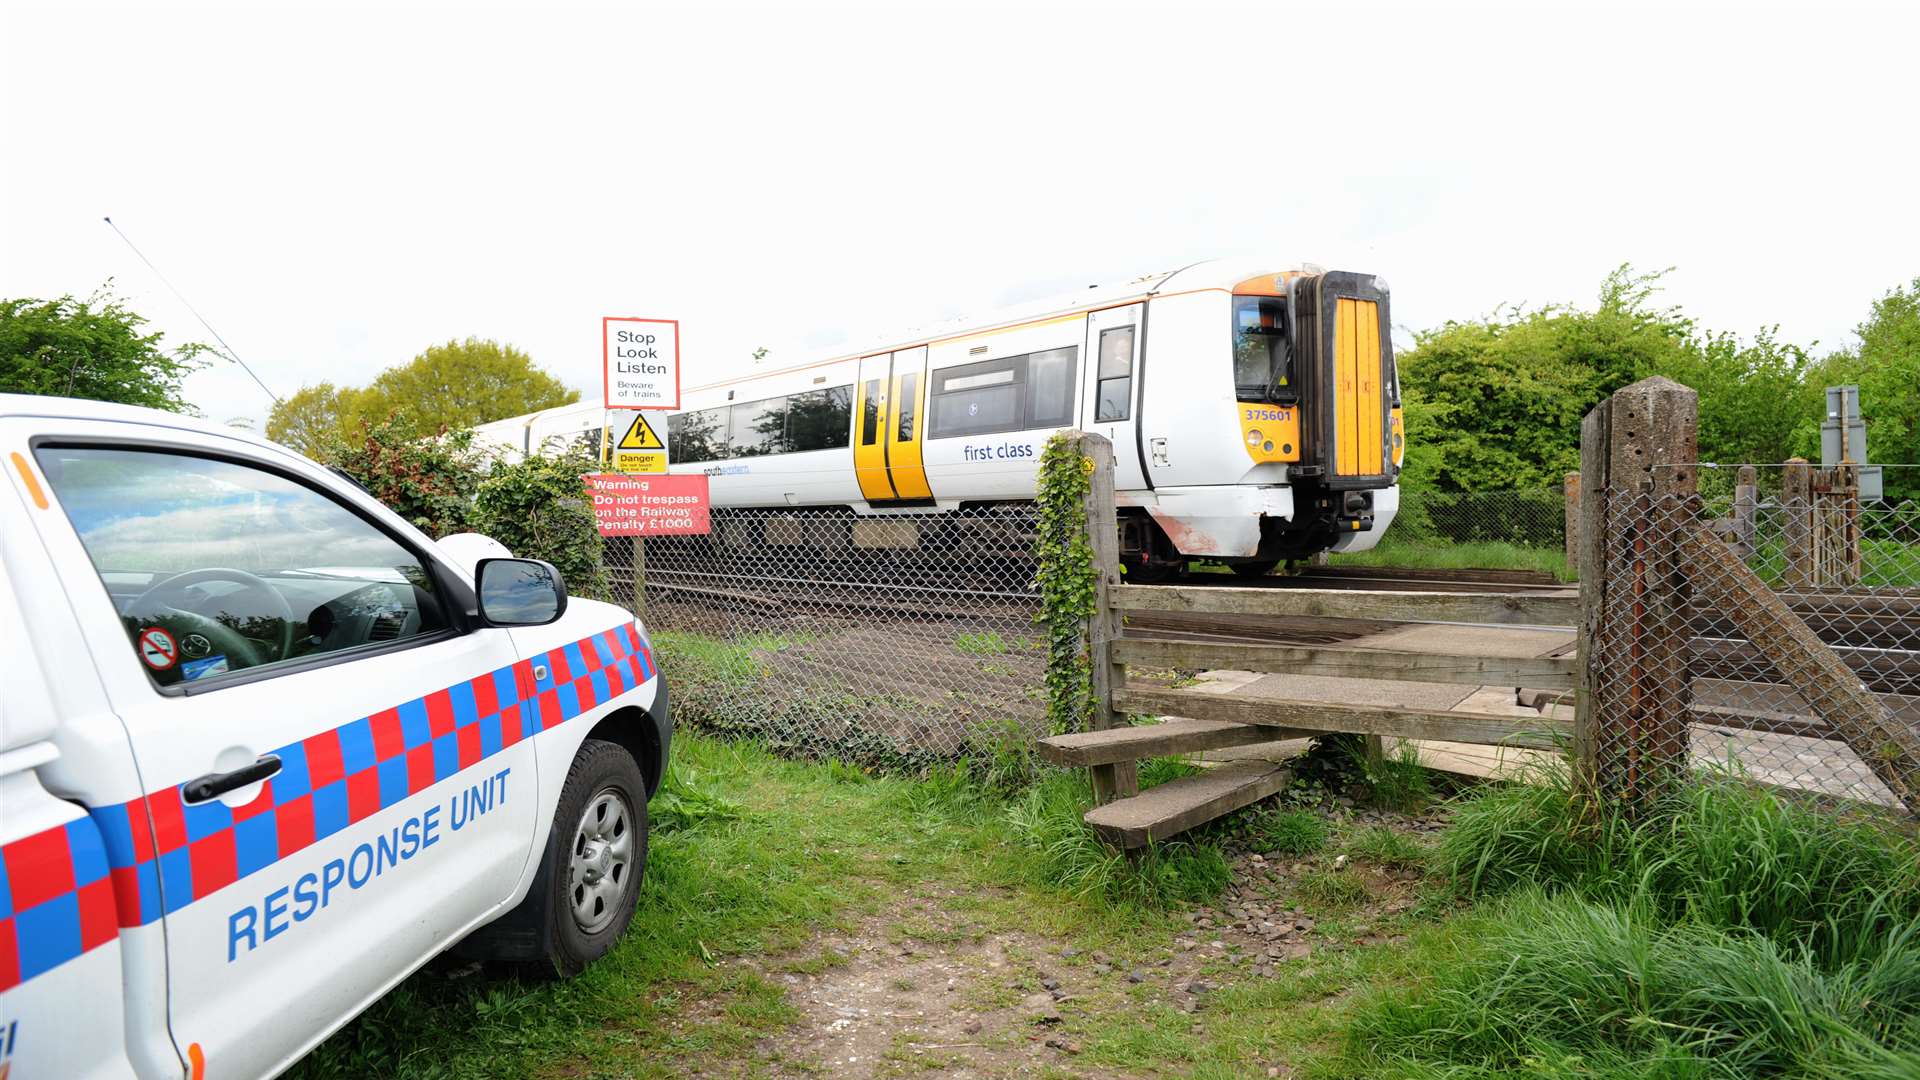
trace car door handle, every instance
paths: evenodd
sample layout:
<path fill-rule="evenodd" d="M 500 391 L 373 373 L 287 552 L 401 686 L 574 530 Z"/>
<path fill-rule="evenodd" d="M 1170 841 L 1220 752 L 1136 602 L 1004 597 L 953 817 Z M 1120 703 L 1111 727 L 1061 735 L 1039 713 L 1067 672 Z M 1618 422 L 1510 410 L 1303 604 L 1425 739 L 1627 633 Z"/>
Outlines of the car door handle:
<path fill-rule="evenodd" d="M 266 753 L 250 764 L 228 772 L 206 774 L 188 781 L 182 786 L 184 802 L 194 804 L 210 800 L 220 795 L 272 777 L 282 769 L 282 760 L 276 755 Z"/>

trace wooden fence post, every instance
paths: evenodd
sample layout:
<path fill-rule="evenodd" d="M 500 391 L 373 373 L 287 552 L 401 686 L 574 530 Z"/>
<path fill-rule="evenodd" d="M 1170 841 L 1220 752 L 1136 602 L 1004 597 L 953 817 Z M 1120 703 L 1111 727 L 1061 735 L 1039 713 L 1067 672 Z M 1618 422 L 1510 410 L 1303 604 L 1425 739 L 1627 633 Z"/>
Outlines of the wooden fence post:
<path fill-rule="evenodd" d="M 1732 507 L 1732 539 L 1736 550 L 1744 559 L 1753 553 L 1756 534 L 1756 516 L 1758 497 L 1755 471 L 1753 465 L 1741 465 L 1738 471 Z"/>
<path fill-rule="evenodd" d="M 1564 481 L 1564 539 L 1566 560 L 1569 570 L 1577 573 L 1580 549 L 1581 523 L 1581 472 L 1575 471 L 1566 474 Z"/>
<path fill-rule="evenodd" d="M 1690 685 L 1688 662 L 1690 600 L 1681 566 L 1680 535 L 1696 516 L 1697 393 L 1666 378 L 1653 377 L 1619 390 L 1583 419 L 1579 551 L 1581 598 L 1575 748 L 1581 782 L 1603 797 L 1637 804 L 1686 768 L 1688 754 Z"/>
<path fill-rule="evenodd" d="M 1125 664 L 1116 659 L 1112 643 L 1122 634 L 1121 614 L 1114 605 L 1113 589 L 1121 584 L 1117 518 L 1114 500 L 1114 463 L 1111 443 L 1101 435 L 1081 433 L 1076 436 L 1081 452 L 1092 464 L 1086 501 L 1086 519 L 1095 579 L 1095 604 L 1087 634 L 1093 696 L 1092 726 L 1097 730 L 1126 725 L 1127 716 L 1113 709 L 1114 693 L 1126 685 Z M 1137 765 L 1132 761 L 1090 766 L 1095 801 L 1102 804 L 1138 793 Z"/>
<path fill-rule="evenodd" d="M 1812 478 L 1808 460 L 1796 456 L 1785 463 L 1782 488 L 1784 565 L 1783 584 L 1788 589 L 1806 589 L 1812 587 L 1814 558 L 1812 538 Z"/>

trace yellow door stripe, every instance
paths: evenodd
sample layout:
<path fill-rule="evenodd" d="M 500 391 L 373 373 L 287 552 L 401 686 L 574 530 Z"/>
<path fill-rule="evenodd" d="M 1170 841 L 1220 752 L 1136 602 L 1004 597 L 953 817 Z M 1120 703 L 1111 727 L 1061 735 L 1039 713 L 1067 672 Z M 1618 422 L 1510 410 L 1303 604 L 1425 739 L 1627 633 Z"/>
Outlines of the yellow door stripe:
<path fill-rule="evenodd" d="M 1383 418 L 1381 350 L 1379 339 L 1377 302 L 1358 301 L 1354 303 L 1358 349 L 1356 358 L 1359 390 L 1356 404 L 1358 424 L 1358 471 L 1371 476 L 1385 472 L 1383 458 L 1384 445 L 1382 428 Z"/>
<path fill-rule="evenodd" d="M 1352 475 L 1357 471 L 1355 398 L 1357 394 L 1356 355 L 1352 301 L 1341 298 L 1337 304 L 1335 317 L 1334 402 L 1335 473 L 1339 475 Z"/>

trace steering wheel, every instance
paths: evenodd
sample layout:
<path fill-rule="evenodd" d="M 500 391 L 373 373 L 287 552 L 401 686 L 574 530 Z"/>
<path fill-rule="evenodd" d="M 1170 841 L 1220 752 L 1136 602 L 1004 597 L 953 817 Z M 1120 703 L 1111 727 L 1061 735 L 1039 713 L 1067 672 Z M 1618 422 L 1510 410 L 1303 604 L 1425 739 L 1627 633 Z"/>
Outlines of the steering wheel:
<path fill-rule="evenodd" d="M 232 667 L 246 667 L 287 658 L 292 651 L 294 615 L 284 596 L 262 579 L 248 572 L 232 568 L 213 567 L 182 572 L 155 583 L 132 602 L 130 612 L 145 616 L 151 611 L 156 618 L 177 623 L 188 632 L 204 635 L 226 654 Z M 181 606 L 186 600 L 184 589 L 210 580 L 240 584 L 241 591 L 261 598 L 272 616 L 280 621 L 276 655 L 263 659 L 255 643 L 224 623 Z"/>

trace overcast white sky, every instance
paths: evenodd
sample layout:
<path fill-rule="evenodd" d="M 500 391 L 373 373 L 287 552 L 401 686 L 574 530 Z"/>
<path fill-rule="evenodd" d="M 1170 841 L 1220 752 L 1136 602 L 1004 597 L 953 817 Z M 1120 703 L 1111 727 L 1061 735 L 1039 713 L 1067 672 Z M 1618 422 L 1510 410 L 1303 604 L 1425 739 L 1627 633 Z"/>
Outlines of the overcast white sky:
<path fill-rule="evenodd" d="M 1254 254 L 1381 273 L 1393 284 L 1396 323 L 1420 329 L 1508 302 L 1588 301 L 1613 265 L 1678 266 L 1666 294 L 1710 326 L 1746 332 L 1776 321 L 1788 340 L 1841 345 L 1877 295 L 1920 274 L 1913 4 L 1100 3 L 670 4 L 0 3 L 0 296 L 85 294 L 108 279 L 174 341 L 208 336 L 100 219 L 110 214 L 280 394 L 321 379 L 360 383 L 433 342 L 472 334 L 509 341 L 582 390 L 597 390 L 601 314 L 679 317 L 689 381 L 739 371 L 756 345 L 791 363 L 882 332 L 1206 257 Z M 187 393 L 210 418 L 265 417 L 268 399 L 225 363 L 191 378 Z"/>

